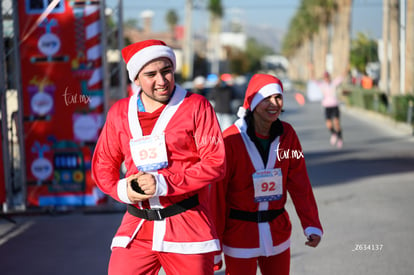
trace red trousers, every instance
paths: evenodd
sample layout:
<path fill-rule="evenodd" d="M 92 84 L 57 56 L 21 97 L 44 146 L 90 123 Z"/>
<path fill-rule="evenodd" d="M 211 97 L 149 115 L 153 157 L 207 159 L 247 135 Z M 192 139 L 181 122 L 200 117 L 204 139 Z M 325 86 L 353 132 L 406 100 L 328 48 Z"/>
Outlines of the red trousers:
<path fill-rule="evenodd" d="M 259 265 L 260 270 L 262 275 L 288 275 L 290 271 L 290 249 L 287 250 L 277 255 L 267 257 L 261 256 L 263 257 L 250 258 L 246 259 L 242 258 L 235 258 L 225 255 L 226 275 L 237 275 L 241 274 L 246 275 L 257 275 L 257 266 Z"/>
<path fill-rule="evenodd" d="M 192 275 L 196 274 L 205 275 L 213 275 L 214 256 L 214 252 L 201 254 L 182 254 L 162 252 L 152 251 L 152 241 L 147 241 L 134 239 L 127 248 L 113 247 L 108 269 L 108 275 L 157 275 L 162 266 L 167 275 Z"/>

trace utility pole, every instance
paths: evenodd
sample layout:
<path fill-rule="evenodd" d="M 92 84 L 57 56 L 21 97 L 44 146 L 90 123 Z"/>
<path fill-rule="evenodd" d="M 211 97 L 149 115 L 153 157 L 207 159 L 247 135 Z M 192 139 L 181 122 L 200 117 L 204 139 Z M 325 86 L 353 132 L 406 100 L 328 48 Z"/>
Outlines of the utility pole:
<path fill-rule="evenodd" d="M 400 0 L 390 0 L 390 25 L 389 34 L 390 32 L 391 54 L 392 58 L 390 61 L 390 76 L 391 88 L 390 90 L 392 95 L 400 94 L 401 90 L 401 82 L 400 74 L 401 76 L 400 67 L 401 62 L 400 41 L 400 10 L 399 6 Z"/>
<path fill-rule="evenodd" d="M 405 86 L 406 92 L 414 95 L 414 1 L 407 1 L 406 12 L 406 66 L 405 81 L 406 79 Z"/>
<path fill-rule="evenodd" d="M 401 94 L 405 94 L 405 77 L 406 59 L 405 61 L 406 55 L 405 56 L 406 50 L 406 0 L 400 0 L 400 52 L 401 56 L 400 71 L 400 92 Z"/>
<path fill-rule="evenodd" d="M 185 32 L 183 44 L 183 55 L 184 59 L 183 66 L 182 75 L 184 79 L 192 79 L 193 77 L 193 52 L 192 29 L 192 19 L 193 1 L 191 0 L 186 0 L 185 11 L 185 28 L 184 32 Z"/>
<path fill-rule="evenodd" d="M 109 67 L 107 55 L 108 44 L 107 41 L 107 35 L 108 31 L 106 23 L 106 15 L 105 11 L 106 7 L 106 2 L 105 0 L 101 0 L 100 3 L 100 15 L 101 29 L 101 33 L 105 35 L 103 35 L 100 43 L 101 43 L 101 47 L 102 57 L 101 56 L 103 70 L 102 72 L 103 82 L 103 86 L 104 108 L 104 113 L 107 114 L 110 107 L 109 105 L 110 97 L 110 80 Z"/>
<path fill-rule="evenodd" d="M 118 0 L 118 34 L 117 32 L 119 56 L 120 61 L 122 60 L 121 50 L 124 48 L 124 44 L 123 25 L 123 0 Z M 119 66 L 119 67 L 120 89 L 122 93 L 126 93 L 127 89 L 127 85 L 126 80 L 127 80 L 126 73 L 126 69 L 122 62 L 120 62 Z"/>
<path fill-rule="evenodd" d="M 390 6 L 389 0 L 383 0 L 383 26 L 382 41 L 383 41 L 382 45 L 383 45 L 381 53 L 382 60 L 381 61 L 381 72 L 380 85 L 381 89 L 385 91 L 388 96 L 390 94 L 389 83 L 389 62 L 390 58 L 389 50 L 390 52 L 389 45 L 389 11 L 390 13 L 389 4 Z"/>
<path fill-rule="evenodd" d="M 14 78 L 18 95 L 18 110 L 17 129 L 21 130 L 17 132 L 19 136 L 18 140 L 19 144 L 20 160 L 19 184 L 21 185 L 21 195 L 16 203 L 13 196 L 12 208 L 26 211 L 27 195 L 26 155 L 25 144 L 25 139 L 26 135 L 24 129 L 23 97 L 22 75 L 20 49 L 20 40 L 18 8 L 22 4 L 21 1 L 12 1 L 13 19 L 13 48 L 13 57 L 15 65 L 15 71 Z M 15 183 L 15 177 L 13 177 L 13 183 Z M 12 196 L 14 195 L 12 192 Z"/>
<path fill-rule="evenodd" d="M 5 212 L 8 210 L 8 203 L 11 199 L 11 189 L 12 191 L 11 180 L 10 158 L 9 149 L 8 126 L 7 104 L 6 95 L 7 86 L 6 83 L 6 72 L 5 51 L 3 37 L 3 16 L 2 5 L 0 5 L 0 89 L 1 119 L 2 153 L 2 157 L 3 165 L 2 169 L 4 170 L 4 178 L 6 194 L 6 202 L 2 205 Z"/>

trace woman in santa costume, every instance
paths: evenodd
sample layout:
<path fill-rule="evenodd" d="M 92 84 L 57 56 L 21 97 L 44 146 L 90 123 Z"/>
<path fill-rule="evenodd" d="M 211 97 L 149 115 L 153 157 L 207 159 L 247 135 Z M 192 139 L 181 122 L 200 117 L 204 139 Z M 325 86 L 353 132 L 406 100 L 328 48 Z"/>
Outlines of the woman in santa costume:
<path fill-rule="evenodd" d="M 213 108 L 203 96 L 188 92 L 175 83 L 174 76 L 176 61 L 173 50 L 160 40 L 146 40 L 125 47 L 122 51 L 130 80 L 139 88 L 133 95 L 117 102 L 109 110 L 105 124 L 96 146 L 92 162 L 93 177 L 101 190 L 118 201 L 127 205 L 127 210 L 112 242 L 108 275 L 120 275 L 157 274 L 162 266 L 166 274 L 213 274 L 214 252 L 219 250 L 219 241 L 213 226 L 211 214 L 208 206 L 209 184 L 214 181 L 223 177 L 225 169 L 225 151 L 221 133 Z M 120 168 L 123 161 L 127 170 L 125 178 L 120 178 Z"/>
<path fill-rule="evenodd" d="M 307 238 L 306 246 L 316 247 L 321 240 L 322 228 L 318 215 L 317 207 L 307 172 L 300 142 L 291 125 L 278 119 L 283 107 L 283 86 L 278 78 L 265 74 L 256 74 L 251 78 L 246 92 L 243 106 L 238 114 L 240 118 L 223 133 L 226 152 L 226 171 L 225 178 L 212 186 L 212 198 L 211 203 L 226 265 L 226 274 L 256 274 L 258 265 L 263 275 L 272 274 L 289 274 L 290 266 L 290 246 L 291 224 L 288 214 L 284 209 L 288 191 L 292 199 Z M 215 269 L 220 268 L 222 264 L 221 256 L 217 252 Z"/>

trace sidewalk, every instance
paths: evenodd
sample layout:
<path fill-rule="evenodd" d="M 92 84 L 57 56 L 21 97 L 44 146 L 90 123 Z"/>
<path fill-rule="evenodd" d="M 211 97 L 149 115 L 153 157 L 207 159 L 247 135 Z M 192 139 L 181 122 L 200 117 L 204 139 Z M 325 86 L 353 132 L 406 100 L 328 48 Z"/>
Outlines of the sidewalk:
<path fill-rule="evenodd" d="M 372 111 L 366 110 L 359 108 L 350 106 L 342 105 L 341 110 L 345 113 L 353 117 L 368 123 L 370 124 L 374 124 L 378 126 L 386 129 L 395 131 L 395 134 L 410 135 L 414 135 L 414 126 L 406 123 L 396 121 L 389 117 L 379 113 Z"/>

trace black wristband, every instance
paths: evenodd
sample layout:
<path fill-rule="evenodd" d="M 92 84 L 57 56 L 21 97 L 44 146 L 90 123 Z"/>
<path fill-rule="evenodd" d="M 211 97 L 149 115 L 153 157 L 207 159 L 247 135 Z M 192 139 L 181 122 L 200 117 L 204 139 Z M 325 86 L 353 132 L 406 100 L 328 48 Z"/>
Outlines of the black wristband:
<path fill-rule="evenodd" d="M 145 193 L 140 187 L 137 181 L 137 179 L 133 179 L 132 181 L 131 179 L 131 188 L 138 193 L 145 195 Z"/>

